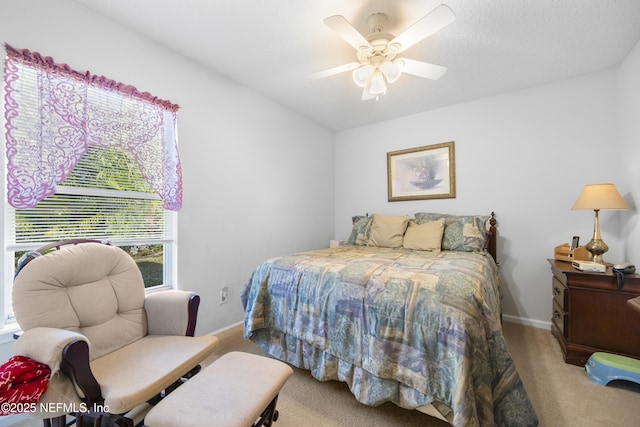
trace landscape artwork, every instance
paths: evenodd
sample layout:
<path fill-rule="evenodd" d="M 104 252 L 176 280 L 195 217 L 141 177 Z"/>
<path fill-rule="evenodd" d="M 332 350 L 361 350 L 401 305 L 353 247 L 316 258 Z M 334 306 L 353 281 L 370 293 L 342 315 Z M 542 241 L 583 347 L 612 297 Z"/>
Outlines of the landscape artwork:
<path fill-rule="evenodd" d="M 388 191 L 388 201 L 396 201 L 448 198 L 455 198 L 455 162 L 454 141 L 444 143 L 396 151 L 387 153 Z"/>

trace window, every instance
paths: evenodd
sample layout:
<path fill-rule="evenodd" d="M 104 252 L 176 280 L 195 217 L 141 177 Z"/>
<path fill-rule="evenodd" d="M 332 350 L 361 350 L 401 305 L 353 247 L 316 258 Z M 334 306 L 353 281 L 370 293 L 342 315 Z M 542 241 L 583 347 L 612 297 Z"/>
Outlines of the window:
<path fill-rule="evenodd" d="M 106 240 L 127 250 L 141 266 L 146 288 L 173 282 L 170 277 L 165 279 L 162 267 L 164 263 L 164 245 L 175 241 L 175 212 L 165 211 L 159 198 L 144 179 L 130 153 L 118 148 L 106 149 L 92 146 L 64 182 L 56 187 L 56 193 L 42 200 L 33 208 L 18 210 L 9 207 L 6 212 L 5 239 L 8 251 L 17 253 L 14 258 L 19 258 L 24 251 L 34 249 L 48 243 L 67 239 L 84 238 Z M 158 275 L 157 266 L 162 270 Z"/>
<path fill-rule="evenodd" d="M 7 194 L 4 213 L 4 284 L 12 283 L 16 260 L 25 252 L 59 240 L 82 238 L 105 240 L 126 250 L 135 258 L 145 278 L 145 287 L 174 286 L 176 274 L 177 211 L 181 205 L 181 173 L 175 134 L 177 106 L 127 86 L 87 73 L 82 74 L 26 50 L 16 50 L 5 44 L 7 51 L 5 72 L 6 184 Z M 10 286 L 5 286 L 2 321 L 12 320 Z"/>

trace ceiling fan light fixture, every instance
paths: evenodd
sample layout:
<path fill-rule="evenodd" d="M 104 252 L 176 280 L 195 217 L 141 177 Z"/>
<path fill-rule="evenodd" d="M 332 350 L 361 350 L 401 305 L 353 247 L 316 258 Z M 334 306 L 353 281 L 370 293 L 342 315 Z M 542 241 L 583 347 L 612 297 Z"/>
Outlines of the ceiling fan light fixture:
<path fill-rule="evenodd" d="M 396 58 L 400 53 L 445 27 L 455 20 L 455 16 L 453 12 L 447 5 L 441 4 L 396 36 L 385 31 L 384 27 L 387 22 L 387 16 L 383 13 L 375 13 L 370 16 L 367 22 L 370 28 L 370 33 L 366 36 L 360 33 L 344 16 L 338 15 L 331 16 L 325 19 L 324 23 L 333 30 L 346 42 L 356 50 L 356 62 L 352 62 L 317 73 L 312 74 L 313 79 L 331 76 L 342 72 L 351 71 L 354 82 L 363 89 L 361 100 L 378 99 L 380 94 L 386 94 L 387 85 L 396 82 L 402 74 L 409 74 L 433 80 L 440 78 L 446 71 L 446 67 L 407 58 Z"/>
<path fill-rule="evenodd" d="M 362 98 L 360 98 L 364 101 L 372 99 L 377 97 L 377 95 L 371 94 L 370 90 L 370 86 L 369 81 L 366 86 L 364 88 L 362 94 Z"/>
<path fill-rule="evenodd" d="M 380 94 L 386 93 L 387 88 L 383 74 L 379 70 L 375 70 L 371 76 L 370 83 L 370 93 L 375 95 Z"/>
<path fill-rule="evenodd" d="M 380 70 L 388 83 L 393 83 L 398 80 L 401 75 L 404 66 L 404 62 L 400 59 L 397 59 L 393 61 L 386 61 L 381 65 Z"/>
<path fill-rule="evenodd" d="M 365 87 L 367 84 L 370 78 L 374 72 L 374 68 L 371 64 L 366 64 L 358 68 L 353 71 L 352 76 L 355 83 L 360 87 Z"/>

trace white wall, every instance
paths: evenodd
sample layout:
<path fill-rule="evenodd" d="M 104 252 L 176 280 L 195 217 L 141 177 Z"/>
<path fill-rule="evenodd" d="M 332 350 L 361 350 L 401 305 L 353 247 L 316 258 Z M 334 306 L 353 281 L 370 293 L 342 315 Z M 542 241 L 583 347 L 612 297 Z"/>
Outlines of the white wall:
<path fill-rule="evenodd" d="M 619 189 L 631 209 L 623 214 L 623 234 L 626 238 L 626 258 L 640 268 L 640 216 L 638 215 L 640 207 L 640 81 L 640 41 L 623 62 L 619 70 L 618 88 L 620 119 L 620 132 L 619 137 L 620 149 L 616 152 L 611 154 L 626 173 L 626 181 Z"/>
<path fill-rule="evenodd" d="M 69 0 L 23 0 L 0 3 L 0 41 L 51 56 L 59 63 L 67 63 L 74 69 L 100 74 L 181 105 L 178 115 L 179 147 L 183 171 L 183 207 L 179 214 L 179 240 L 178 287 L 196 291 L 202 297 L 196 334 L 214 331 L 241 321 L 243 317 L 239 296 L 242 286 L 258 263 L 271 256 L 327 246 L 333 232 L 333 133 L 260 95 L 200 67 L 196 64 L 115 24 Z M 219 292 L 224 285 L 229 287 L 230 303 L 218 305 Z M 11 353 L 10 344 L 0 347 L 0 360 L 6 360 Z"/>
<path fill-rule="evenodd" d="M 612 182 L 620 186 L 626 181 L 617 156 L 611 155 L 618 142 L 616 90 L 616 70 L 595 74 L 431 111 L 390 121 L 339 132 L 336 136 L 335 163 L 336 173 L 335 238 L 345 239 L 349 236 L 351 215 L 367 213 L 412 214 L 423 211 L 465 214 L 487 214 L 494 210 L 498 220 L 498 254 L 505 286 L 503 309 L 506 316 L 540 326 L 548 326 L 551 316 L 551 274 L 547 258 L 553 257 L 553 247 L 579 235 L 585 244 L 593 233 L 593 212 L 570 210 L 583 186 L 590 183 Z M 387 202 L 386 152 L 438 143 L 455 140 L 457 196 L 453 199 L 399 202 Z M 617 261 L 623 258 L 623 245 L 618 234 L 618 213 L 602 211 L 600 215 L 603 238 L 610 248 L 606 261 Z"/>
<path fill-rule="evenodd" d="M 638 45 L 619 70 L 612 70 L 345 131 L 333 133 L 236 84 L 83 8 L 70 0 L 25 0 L 0 3 L 0 41 L 48 55 L 75 68 L 101 74 L 182 105 L 179 114 L 179 140 L 184 179 L 184 206 L 179 216 L 179 286 L 197 291 L 203 297 L 197 334 L 218 329 L 242 320 L 239 291 L 255 265 L 269 256 L 324 246 L 330 238 L 347 239 L 352 215 L 367 212 L 410 214 L 420 211 L 463 213 L 496 213 L 499 223 L 499 254 L 505 285 L 504 314 L 543 326 L 551 318 L 549 258 L 554 246 L 580 234 L 583 244 L 592 234 L 593 212 L 569 210 L 584 184 L 614 181 L 629 203 L 640 189 L 639 168 L 634 160 L 638 157 L 640 87 L 636 77 L 640 69 L 640 49 Z M 386 191 L 386 152 L 452 140 L 456 143 L 457 197 L 452 199 L 388 203 Z M 602 235 L 611 248 L 605 259 L 613 262 L 628 260 L 640 264 L 640 248 L 637 209 L 624 214 L 601 212 Z M 231 302 L 218 306 L 218 292 L 224 286 L 229 286 Z"/>

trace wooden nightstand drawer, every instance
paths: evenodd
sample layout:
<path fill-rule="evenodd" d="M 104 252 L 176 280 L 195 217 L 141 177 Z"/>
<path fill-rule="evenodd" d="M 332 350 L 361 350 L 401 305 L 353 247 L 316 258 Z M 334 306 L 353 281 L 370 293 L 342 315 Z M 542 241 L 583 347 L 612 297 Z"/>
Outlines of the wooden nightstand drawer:
<path fill-rule="evenodd" d="M 564 285 L 553 275 L 552 282 L 552 291 L 554 306 L 555 304 L 559 305 L 563 312 L 565 308 L 565 293 L 566 289 Z"/>
<path fill-rule="evenodd" d="M 562 306 L 556 302 L 554 297 L 552 317 L 552 325 L 557 329 L 561 336 L 566 337 L 565 333 L 566 317 L 567 314 Z"/>

